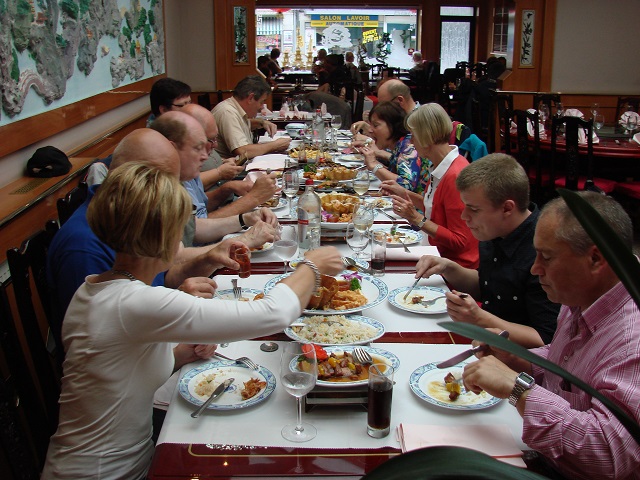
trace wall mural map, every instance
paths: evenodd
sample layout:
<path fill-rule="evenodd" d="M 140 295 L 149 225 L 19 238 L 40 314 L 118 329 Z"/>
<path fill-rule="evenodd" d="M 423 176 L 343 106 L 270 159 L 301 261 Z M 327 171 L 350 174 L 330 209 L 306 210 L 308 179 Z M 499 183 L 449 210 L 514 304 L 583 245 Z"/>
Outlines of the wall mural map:
<path fill-rule="evenodd" d="M 165 72 L 163 16 L 162 0 L 0 0 L 0 77 L 2 88 L 0 125 L 4 125 L 108 91 Z"/>

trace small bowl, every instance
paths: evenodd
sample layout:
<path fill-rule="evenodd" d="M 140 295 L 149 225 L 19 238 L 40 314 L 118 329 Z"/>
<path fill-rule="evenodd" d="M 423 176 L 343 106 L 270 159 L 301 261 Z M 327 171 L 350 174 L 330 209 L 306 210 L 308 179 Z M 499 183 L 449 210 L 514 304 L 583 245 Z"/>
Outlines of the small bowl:
<path fill-rule="evenodd" d="M 300 138 L 300 131 L 305 129 L 306 125 L 302 123 L 290 123 L 286 125 L 285 129 L 288 135 L 292 138 Z"/>

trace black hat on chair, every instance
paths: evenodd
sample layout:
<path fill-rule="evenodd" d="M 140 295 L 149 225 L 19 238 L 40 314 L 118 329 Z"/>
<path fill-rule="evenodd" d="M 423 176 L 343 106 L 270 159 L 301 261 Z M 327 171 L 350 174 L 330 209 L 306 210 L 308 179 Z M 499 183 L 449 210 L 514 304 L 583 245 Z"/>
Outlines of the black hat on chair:
<path fill-rule="evenodd" d="M 38 177 L 45 178 L 65 175 L 71 170 L 72 166 L 66 154 L 57 148 L 52 146 L 47 146 L 37 149 L 31 158 L 27 161 L 27 175 L 34 177 Z"/>

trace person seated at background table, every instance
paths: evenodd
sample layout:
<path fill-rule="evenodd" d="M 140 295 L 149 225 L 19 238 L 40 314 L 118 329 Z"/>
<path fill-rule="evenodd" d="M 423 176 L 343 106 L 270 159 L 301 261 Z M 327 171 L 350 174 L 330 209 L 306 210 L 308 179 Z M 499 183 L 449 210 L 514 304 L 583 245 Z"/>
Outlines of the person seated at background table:
<path fill-rule="evenodd" d="M 313 65 L 312 69 L 314 73 L 318 76 L 324 71 L 324 63 L 328 53 L 326 49 L 322 48 L 317 51 L 317 55 L 312 60 Z"/>
<path fill-rule="evenodd" d="M 431 161 L 429 182 L 424 197 L 403 188 L 394 181 L 382 181 L 382 193 L 392 195 L 394 212 L 427 234 L 431 245 L 438 247 L 441 256 L 448 258 L 466 268 L 477 268 L 479 260 L 478 243 L 461 217 L 465 207 L 455 186 L 455 181 L 461 170 L 470 163 L 458 153 L 458 148 L 447 143 L 453 125 L 447 113 L 439 104 L 431 103 L 419 107 L 408 116 L 406 124 L 412 134 L 412 141 L 420 157 Z"/>
<path fill-rule="evenodd" d="M 198 298 L 177 290 L 150 286 L 154 277 L 173 263 L 185 223 L 191 212 L 191 200 L 175 175 L 140 163 L 131 162 L 111 172 L 96 194 L 87 211 L 88 222 L 99 238 L 116 252 L 114 264 L 108 271 L 89 276 L 76 293 L 67 311 L 63 327 L 63 341 L 67 352 L 60 401 L 60 419 L 58 429 L 51 439 L 42 479 L 77 478 L 98 475 L 102 478 L 144 478 L 154 451 L 151 439 L 151 409 L 154 393 L 176 369 L 195 359 L 193 355 L 175 356 L 170 342 L 201 343 L 218 343 L 277 333 L 297 319 L 319 283 L 321 274 L 335 275 L 344 269 L 341 258 L 335 247 L 320 248 L 307 253 L 305 261 L 287 278 L 281 281 L 259 301 L 243 302 Z"/>
<path fill-rule="evenodd" d="M 426 77 L 425 64 L 421 52 L 417 51 L 413 51 L 412 58 L 414 65 L 409 71 L 409 76 L 410 80 L 416 84 L 423 84 Z"/>
<path fill-rule="evenodd" d="M 364 154 L 364 162 L 368 170 L 372 172 L 377 178 L 383 181 L 387 180 L 396 181 L 400 186 L 422 195 L 427 180 L 422 174 L 422 161 L 418 156 L 405 123 L 406 114 L 399 104 L 392 102 L 381 102 L 372 108 L 369 120 L 371 127 L 370 133 L 375 142 L 360 148 L 360 152 Z M 390 150 L 391 154 L 387 167 L 377 160 L 379 150 Z"/>
<path fill-rule="evenodd" d="M 561 304 L 556 334 L 550 344 L 530 351 L 559 365 L 597 390 L 614 402 L 638 423 L 640 416 L 640 310 L 607 261 L 560 197 L 546 204 L 540 215 L 534 237 L 534 244 L 537 255 L 531 271 L 539 280 L 550 300 Z M 602 404 L 583 391 L 540 367 L 495 348 L 479 354 L 480 360 L 466 366 L 463 375 L 465 388 L 477 393 L 483 390 L 498 398 L 508 398 L 523 418 L 522 441 L 538 453 L 566 479 L 640 479 L 640 446 L 622 424 Z M 628 215 L 620 205 L 611 198 L 594 192 L 578 192 L 614 230 L 631 253 L 634 228 Z"/>
<path fill-rule="evenodd" d="M 250 159 L 263 154 L 286 151 L 289 146 L 291 139 L 287 137 L 279 138 L 268 142 L 253 144 L 253 136 L 252 131 L 259 128 L 264 128 L 269 136 L 273 136 L 277 131 L 276 125 L 266 120 L 255 118 L 271 92 L 271 88 L 267 82 L 258 75 L 250 75 L 239 81 L 233 92 L 233 96 L 216 105 L 212 111 L 219 130 L 218 144 L 215 148 L 222 158 L 226 158 L 243 154 Z"/>
<path fill-rule="evenodd" d="M 304 95 L 305 99 L 308 100 L 312 113 L 324 103 L 327 108 L 327 112 L 333 115 L 340 115 L 344 124 L 350 124 L 351 120 L 351 106 L 344 100 L 332 94 L 321 91 L 313 91 Z"/>
<path fill-rule="evenodd" d="M 273 75 L 269 67 L 270 59 L 268 55 L 262 55 L 257 58 L 257 65 L 258 69 L 264 76 L 266 81 L 272 86 L 276 84 L 275 80 L 273 79 Z"/>
<path fill-rule="evenodd" d="M 331 54 L 326 56 L 323 65 L 323 70 L 318 73 L 318 91 L 330 93 L 341 98 L 345 98 L 346 93 L 341 90 L 348 88 L 354 88 L 351 84 L 351 76 L 344 63 L 344 56 L 337 54 Z"/>
<path fill-rule="evenodd" d="M 550 342 L 556 328 L 556 321 L 560 305 L 551 302 L 543 290 L 537 277 L 530 272 L 536 253 L 533 244 L 533 236 L 540 212 L 537 206 L 529 201 L 529 179 L 523 168 L 513 157 L 499 153 L 494 153 L 472 163 L 461 171 L 456 180 L 456 185 L 465 207 L 461 216 L 479 243 L 480 264 L 478 270 L 465 268 L 446 258 L 424 255 L 416 265 L 416 278 L 423 277 L 427 278 L 435 274 L 442 275 L 454 292 L 447 294 L 448 313 L 453 320 L 475 324 L 484 328 L 492 327 L 509 331 L 511 340 L 527 348 L 539 347 Z M 467 299 L 460 298 L 455 290 L 470 294 Z M 477 301 L 482 303 L 482 309 L 478 305 Z"/>
<path fill-rule="evenodd" d="M 210 144 L 200 123 L 194 118 L 182 112 L 169 112 L 158 119 L 153 123 L 151 128 L 161 133 L 174 144 L 180 157 L 181 169 L 180 179 L 189 193 L 196 208 L 196 243 L 206 243 L 210 237 L 203 232 L 213 233 L 209 228 L 217 226 L 209 221 L 213 219 L 233 218 L 240 222 L 239 228 L 243 227 L 245 222 L 242 215 L 247 214 L 260 205 L 273 197 L 277 189 L 275 181 L 275 174 L 262 176 L 257 179 L 250 191 L 234 202 L 209 211 L 207 207 L 208 200 L 199 176 L 199 171 L 202 164 L 208 157 L 207 148 Z M 266 215 L 264 219 L 274 227 L 277 223 L 277 219 L 271 210 L 267 209 L 262 211 Z"/>
<path fill-rule="evenodd" d="M 268 67 L 271 72 L 272 76 L 274 76 L 282 72 L 282 69 L 279 64 L 278 59 L 281 53 L 280 48 L 274 47 L 271 51 L 269 56 L 269 60 Z"/>
<path fill-rule="evenodd" d="M 350 51 L 345 53 L 345 65 L 351 77 L 352 82 L 354 87 L 358 88 L 362 86 L 362 77 L 359 70 L 358 66 L 354 64 L 355 57 L 353 52 Z"/>

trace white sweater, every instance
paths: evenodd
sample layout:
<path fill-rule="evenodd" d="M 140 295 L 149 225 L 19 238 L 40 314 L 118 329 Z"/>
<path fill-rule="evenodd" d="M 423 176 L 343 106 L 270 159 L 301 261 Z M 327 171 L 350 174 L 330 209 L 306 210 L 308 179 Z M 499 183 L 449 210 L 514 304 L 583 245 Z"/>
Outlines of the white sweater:
<path fill-rule="evenodd" d="M 151 418 L 154 392 L 170 377 L 174 364 L 171 342 L 196 343 L 218 343 L 234 341 L 280 332 L 301 315 L 301 307 L 298 298 L 288 286 L 279 283 L 262 301 L 242 302 L 197 298 L 178 290 L 149 286 L 139 281 L 114 280 L 95 284 L 86 281 L 75 294 L 65 316 L 62 332 L 66 355 L 60 400 L 60 415 L 59 426 L 50 443 L 42 479 L 75 478 L 108 479 L 130 479 L 143 478 L 149 466 L 154 448 L 151 438 L 152 426 Z"/>

